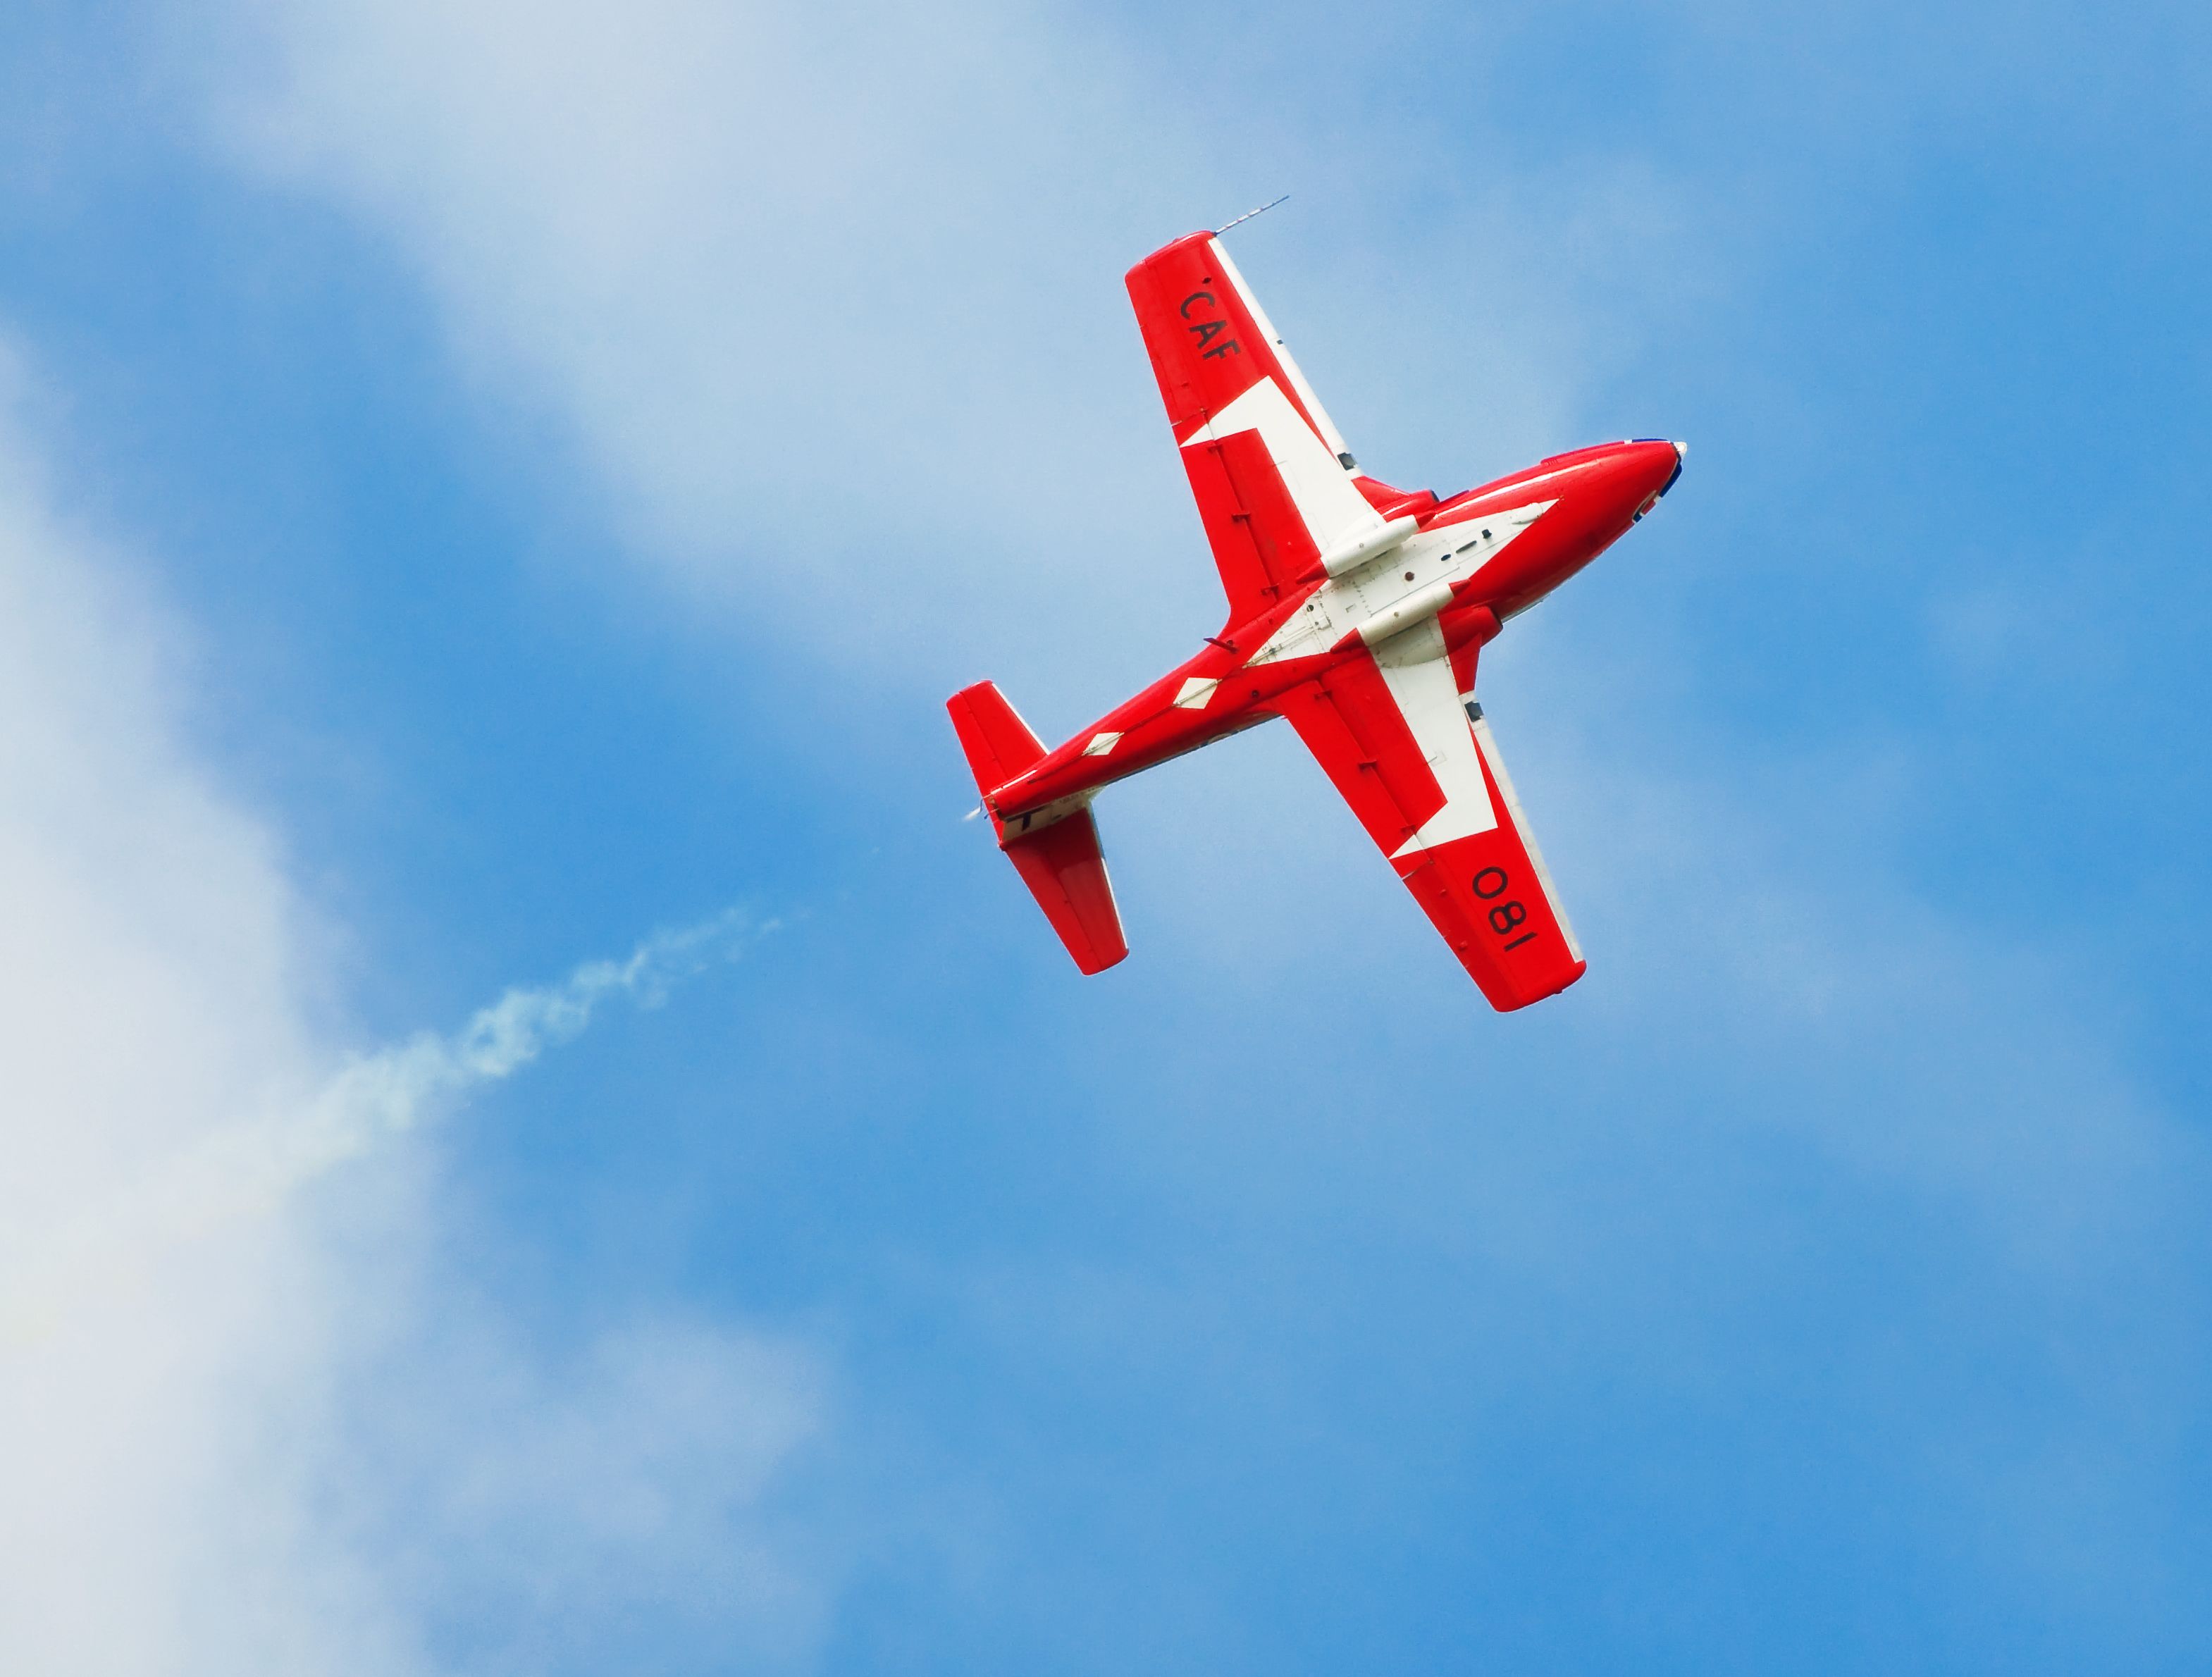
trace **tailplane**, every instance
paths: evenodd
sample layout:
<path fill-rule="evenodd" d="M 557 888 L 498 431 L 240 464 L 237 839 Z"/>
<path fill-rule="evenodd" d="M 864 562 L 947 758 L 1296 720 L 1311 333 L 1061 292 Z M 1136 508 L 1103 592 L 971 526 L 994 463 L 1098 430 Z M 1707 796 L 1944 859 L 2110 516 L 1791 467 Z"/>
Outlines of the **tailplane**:
<path fill-rule="evenodd" d="M 962 690 L 947 702 L 949 713 L 1000 843 L 1082 973 L 1095 974 L 1121 961 L 1128 952 L 1087 796 L 1054 817 L 1045 811 L 1024 817 L 1011 828 L 989 807 L 991 795 L 1046 755 L 1045 747 L 994 684 L 986 681 Z"/>

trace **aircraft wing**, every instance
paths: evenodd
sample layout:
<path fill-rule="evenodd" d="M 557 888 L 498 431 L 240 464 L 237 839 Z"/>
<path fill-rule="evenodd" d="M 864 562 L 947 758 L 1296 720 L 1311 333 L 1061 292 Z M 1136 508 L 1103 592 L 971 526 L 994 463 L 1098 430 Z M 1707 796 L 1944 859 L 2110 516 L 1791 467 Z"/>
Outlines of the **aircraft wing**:
<path fill-rule="evenodd" d="M 1285 695 L 1279 707 L 1491 1004 L 1501 1012 L 1516 1009 L 1558 993 L 1587 969 L 1480 709 L 1458 692 L 1440 635 L 1431 623 L 1396 637 Z"/>
<path fill-rule="evenodd" d="M 1235 622 L 1262 610 L 1322 555 L 1382 528 L 1384 522 L 1355 484 L 1352 456 L 1285 345 L 1215 236 L 1200 232 L 1176 240 L 1130 269 L 1126 282 Z"/>

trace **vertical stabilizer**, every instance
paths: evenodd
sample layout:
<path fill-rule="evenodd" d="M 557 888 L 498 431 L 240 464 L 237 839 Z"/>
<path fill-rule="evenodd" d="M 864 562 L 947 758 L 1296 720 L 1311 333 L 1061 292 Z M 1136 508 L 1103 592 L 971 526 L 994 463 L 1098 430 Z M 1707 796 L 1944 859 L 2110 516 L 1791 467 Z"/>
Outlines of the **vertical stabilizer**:
<path fill-rule="evenodd" d="M 986 681 L 961 690 L 948 700 L 947 708 L 979 789 L 987 797 L 1045 756 L 1046 748 L 993 683 Z"/>

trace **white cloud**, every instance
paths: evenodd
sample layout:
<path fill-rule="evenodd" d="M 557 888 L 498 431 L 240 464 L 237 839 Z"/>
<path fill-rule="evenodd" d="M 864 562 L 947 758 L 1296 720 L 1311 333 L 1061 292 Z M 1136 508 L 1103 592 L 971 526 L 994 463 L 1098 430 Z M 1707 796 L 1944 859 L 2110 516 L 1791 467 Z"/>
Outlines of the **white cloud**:
<path fill-rule="evenodd" d="M 1327 318 L 1273 286 L 1264 259 L 1246 263 L 1376 469 L 1474 476 L 1559 439 L 1577 398 L 1683 266 L 1672 195 L 1650 170 L 1604 161 L 1535 173 L 1500 164 L 1477 185 L 1397 181 L 1402 124 L 1431 120 L 1417 107 L 1285 112 L 1269 76 L 1170 82 L 1110 29 L 1009 3 L 965 8 L 740 6 L 657 0 L 614 11 L 572 1 L 302 6 L 241 0 L 242 46 L 212 72 L 226 143 L 252 171 L 351 211 L 424 278 L 466 368 L 495 400 L 554 416 L 644 557 L 779 642 L 932 681 L 985 656 L 1046 684 L 1093 656 L 1089 647 L 1032 647 L 1038 623 L 1079 621 L 1181 644 L 1214 624 L 1219 600 L 1119 278 L 1153 246 L 1291 185 L 1303 196 L 1261 225 L 1310 295 L 1338 296 Z M 1391 446 L 1436 447 L 1403 410 L 1431 414 L 1450 404 L 1449 459 L 1391 460 Z M 1437 353 L 1441 323 L 1465 326 L 1469 360 Z M 1583 307 L 1594 287 L 1619 307 Z"/>
<path fill-rule="evenodd" d="M 653 1001 L 665 984 L 727 948 L 730 921 L 650 941 L 626 962 L 591 964 L 551 989 L 511 993 L 453 1038 L 427 1036 L 348 1062 L 312 1021 L 307 1003 L 330 982 L 274 834 L 219 786 L 179 725 L 188 692 L 181 629 L 100 541 L 61 516 L 21 436 L 21 376 L 0 354 L 0 1664 L 29 1674 L 395 1673 L 422 1667 L 437 1605 L 408 1556 L 440 1555 L 443 1577 L 483 1543 L 507 1566 L 546 1566 L 515 1534 L 533 1525 L 566 1529 L 560 1564 L 613 1600 L 655 1588 L 685 1542 L 729 1534 L 813 1422 L 817 1378 L 804 1352 L 727 1328 L 612 1330 L 575 1398 L 556 1401 L 526 1344 L 507 1353 L 511 1401 L 489 1405 L 429 1364 L 386 1358 L 354 1324 L 413 1322 L 457 1333 L 449 1308 L 407 1290 L 428 1233 L 422 1200 L 385 1182 L 347 1199 L 371 1219 L 339 1248 L 294 1187 L 571 1035 L 611 996 Z M 730 1623 L 769 1646 L 804 1624 L 802 1583 L 756 1535 L 719 1583 L 742 1600 Z M 351 1382 L 407 1381 L 445 1422 L 431 1433 L 357 1437 Z M 441 1477 L 474 1487 L 459 1502 L 392 1500 L 387 1487 Z M 477 1311 L 470 1337 L 498 1336 L 497 1315 Z M 361 1510 L 374 1503 L 388 1517 L 367 1541 Z"/>
<path fill-rule="evenodd" d="M 658 1649 L 678 1649 L 685 1668 L 759 1668 L 805 1658 L 824 1625 L 830 1595 L 802 1525 L 775 1512 L 780 1485 L 817 1437 L 827 1399 L 816 1361 L 803 1347 L 697 1322 L 657 1318 L 605 1332 L 573 1355 L 536 1355 L 478 1308 L 463 1307 L 411 1347 L 356 1423 L 362 1447 L 402 1470 L 389 1482 L 353 1488 L 352 1503 L 443 1662 L 461 1669 L 599 1670 L 651 1663 Z"/>
<path fill-rule="evenodd" d="M 1 977 L 0 1236 L 11 1277 L 118 1182 L 234 1117 L 311 1089 L 321 1054 L 301 1007 L 306 922 L 270 831 L 216 788 L 177 733 L 179 645 L 175 626 L 134 591 L 100 544 L 60 521 L 14 429 L 20 382 L 12 358 L 4 366 L 7 434 L 0 438 L 0 922 L 9 928 Z M 92 1672 L 379 1668 L 377 1619 L 361 1579 L 296 1551 L 291 1489 L 303 1464 L 286 1449 L 255 1451 L 244 1416 L 270 1392 L 312 1411 L 323 1340 L 316 1257 L 294 1219 L 280 1217 L 234 1225 L 169 1254 L 129 1290 L 89 1299 L 0 1352 L 0 1638 L 15 1669 Z"/>

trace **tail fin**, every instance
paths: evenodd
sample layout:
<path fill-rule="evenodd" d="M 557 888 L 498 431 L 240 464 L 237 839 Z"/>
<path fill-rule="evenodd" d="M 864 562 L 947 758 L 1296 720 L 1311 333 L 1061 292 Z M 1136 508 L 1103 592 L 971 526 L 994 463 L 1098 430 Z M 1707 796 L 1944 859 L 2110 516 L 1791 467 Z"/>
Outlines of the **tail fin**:
<path fill-rule="evenodd" d="M 1046 748 L 997 689 L 988 680 L 962 690 L 949 699 L 947 708 L 978 787 L 987 796 L 1046 755 Z"/>
<path fill-rule="evenodd" d="M 1000 847 L 1007 854 L 1082 972 L 1093 975 L 1123 960 L 1128 951 L 1105 867 L 1095 820 L 1085 799 L 1040 825 L 1036 817 L 1026 817 L 1013 833 L 990 811 Z M 1044 746 L 994 685 L 987 681 L 963 690 L 948 701 L 948 710 L 981 793 L 986 798 L 1046 754 Z"/>

